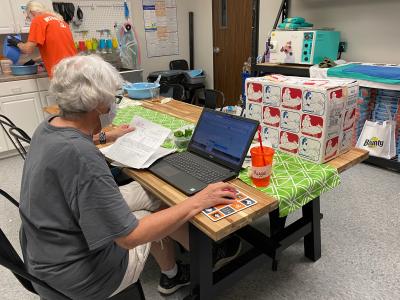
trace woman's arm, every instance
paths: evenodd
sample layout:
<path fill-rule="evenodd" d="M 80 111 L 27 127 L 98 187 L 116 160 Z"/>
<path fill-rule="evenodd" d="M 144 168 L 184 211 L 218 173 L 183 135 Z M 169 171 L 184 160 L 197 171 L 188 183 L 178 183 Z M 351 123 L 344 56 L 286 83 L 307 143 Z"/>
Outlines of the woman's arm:
<path fill-rule="evenodd" d="M 25 43 L 21 42 L 17 44 L 17 46 L 21 51 L 21 52 L 25 54 L 29 54 L 33 53 L 37 45 L 36 43 L 28 41 L 28 42 Z"/>
<path fill-rule="evenodd" d="M 159 240 L 171 234 L 197 214 L 206 208 L 222 204 L 229 204 L 235 198 L 235 188 L 231 185 L 227 183 L 216 183 L 210 185 L 195 195 L 187 199 L 179 204 L 152 214 L 145 217 L 139 221 L 139 225 L 129 234 L 126 236 L 118 238 L 115 241 L 118 245 L 126 249 L 130 249 L 145 243 Z"/>

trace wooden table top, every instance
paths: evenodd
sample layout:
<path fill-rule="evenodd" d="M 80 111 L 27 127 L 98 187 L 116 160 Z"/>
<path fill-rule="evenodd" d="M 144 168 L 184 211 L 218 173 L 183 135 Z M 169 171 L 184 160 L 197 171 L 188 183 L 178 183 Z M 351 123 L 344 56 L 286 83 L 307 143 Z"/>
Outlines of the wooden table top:
<path fill-rule="evenodd" d="M 191 222 L 211 238 L 216 241 L 251 223 L 257 218 L 277 208 L 278 206 L 278 201 L 272 197 L 267 195 L 237 179 L 229 181 L 236 188 L 256 200 L 257 204 L 218 221 L 214 222 L 201 213 L 194 217 Z M 143 186 L 161 199 L 170 206 L 175 205 L 185 200 L 187 196 L 156 176 L 146 170 L 124 169 L 127 174 L 133 178 Z M 159 100 L 143 101 L 142 106 L 146 108 L 161 112 L 195 123 L 201 114 L 202 108 L 179 101 L 173 100 L 165 104 L 161 104 Z M 351 167 L 364 160 L 368 157 L 368 152 L 364 150 L 354 148 L 349 151 L 326 163 L 338 169 L 339 173 Z M 58 106 L 45 107 L 45 112 L 51 114 L 58 114 Z"/>

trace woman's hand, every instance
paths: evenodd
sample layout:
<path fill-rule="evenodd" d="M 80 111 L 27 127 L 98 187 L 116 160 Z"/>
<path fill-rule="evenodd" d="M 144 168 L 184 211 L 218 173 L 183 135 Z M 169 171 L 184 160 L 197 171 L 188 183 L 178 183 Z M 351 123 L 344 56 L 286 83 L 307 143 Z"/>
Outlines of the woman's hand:
<path fill-rule="evenodd" d="M 232 200 L 235 198 L 237 191 L 234 186 L 228 183 L 219 182 L 219 183 L 210 184 L 204 189 L 188 199 L 190 201 L 197 204 L 199 211 L 203 210 L 203 209 L 219 205 L 228 204 L 232 203 Z"/>
<path fill-rule="evenodd" d="M 126 134 L 127 133 L 131 132 L 136 129 L 135 128 L 128 126 L 130 125 L 124 124 L 110 130 L 106 132 L 106 139 L 107 143 L 112 142 L 113 142 L 120 137 Z"/>

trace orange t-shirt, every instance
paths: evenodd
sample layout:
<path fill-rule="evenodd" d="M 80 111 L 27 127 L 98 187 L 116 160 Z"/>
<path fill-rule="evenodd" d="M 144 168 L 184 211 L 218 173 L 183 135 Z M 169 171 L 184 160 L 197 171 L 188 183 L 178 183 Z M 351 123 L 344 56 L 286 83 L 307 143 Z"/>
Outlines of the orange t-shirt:
<path fill-rule="evenodd" d="M 75 47 L 71 31 L 67 23 L 59 20 L 53 16 L 48 14 L 44 14 L 35 17 L 31 23 L 28 41 L 36 43 L 38 47 L 46 69 L 50 77 L 52 77 L 52 69 L 58 62 L 64 58 L 76 55 L 77 51 Z"/>

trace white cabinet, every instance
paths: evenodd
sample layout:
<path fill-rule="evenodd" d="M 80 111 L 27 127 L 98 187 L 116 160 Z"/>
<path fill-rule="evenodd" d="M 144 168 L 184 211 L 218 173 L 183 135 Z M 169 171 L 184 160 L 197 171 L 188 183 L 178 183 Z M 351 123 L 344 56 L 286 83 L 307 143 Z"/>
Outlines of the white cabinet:
<path fill-rule="evenodd" d="M 42 113 L 39 92 L 34 93 L 30 93 L 11 96 L 1 97 L 0 100 L 0 109 L 1 113 L 5 115 L 11 119 L 16 125 L 25 131 L 31 137 L 36 128 L 43 119 L 43 115 Z M 9 149 L 12 149 L 12 146 L 8 141 L 9 145 Z"/>
<path fill-rule="evenodd" d="M 13 16 L 13 11 L 10 3 L 9 0 L 0 0 L 1 5 L 0 6 L 0 34 L 5 34 L 12 33 L 16 32 L 15 24 Z"/>
<path fill-rule="evenodd" d="M 9 150 L 7 140 L 8 139 L 5 135 L 3 130 L 0 126 L 0 152 L 3 152 Z M 6 128 L 7 130 L 7 127 Z"/>
<path fill-rule="evenodd" d="M 28 33 L 30 28 L 30 22 L 26 20 L 25 8 L 28 1 L 26 0 L 0 0 L 1 7 L 0 12 L 0 33 L 6 34 L 9 33 Z M 52 0 L 40 0 L 48 9 L 52 10 Z"/>
<path fill-rule="evenodd" d="M 48 92 L 49 91 L 41 91 L 40 94 L 40 98 L 42 107 L 45 107 L 55 105 L 56 103 L 55 97 Z"/>

